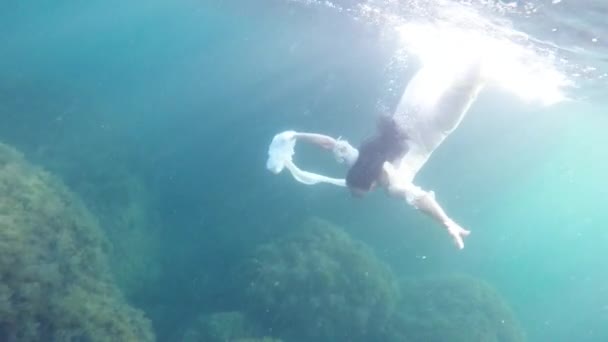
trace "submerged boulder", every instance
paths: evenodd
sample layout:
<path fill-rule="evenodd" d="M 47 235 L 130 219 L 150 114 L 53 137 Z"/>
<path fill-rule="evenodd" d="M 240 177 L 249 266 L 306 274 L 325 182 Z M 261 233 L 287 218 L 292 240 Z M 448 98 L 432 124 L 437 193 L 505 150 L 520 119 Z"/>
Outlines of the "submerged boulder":
<path fill-rule="evenodd" d="M 95 219 L 76 196 L 71 193 L 61 182 L 50 174 L 28 163 L 20 153 L 12 148 L 0 143 L 0 341 L 154 341 L 150 324 L 140 311 L 126 304 L 110 273 L 107 258 L 107 243 Z"/>
<path fill-rule="evenodd" d="M 158 196 L 153 190 L 134 169 L 133 156 L 121 145 L 115 144 L 115 139 L 94 129 L 90 134 L 78 134 L 78 145 L 73 144 L 73 138 L 66 141 L 59 141 L 51 146 L 45 146 L 32 153 L 38 163 L 54 174 L 59 175 L 65 184 L 82 199 L 88 209 L 96 218 L 111 246 L 111 252 L 108 257 L 112 272 L 120 289 L 130 301 L 146 304 L 147 298 L 154 295 L 155 287 L 149 285 L 158 283 L 162 275 L 161 262 L 160 262 L 162 246 L 160 217 L 157 205 Z"/>
<path fill-rule="evenodd" d="M 471 276 L 458 274 L 454 275 L 430 276 L 405 280 L 402 284 L 402 298 L 398 313 L 393 319 L 393 326 L 390 330 L 391 334 L 389 341 L 465 342 L 475 341 L 494 342 L 521 342 L 525 340 L 523 331 L 509 305 L 491 285 L 482 280 Z"/>
<path fill-rule="evenodd" d="M 290 235 L 259 247 L 245 264 L 241 272 L 245 279 L 246 292 L 244 301 L 248 311 L 267 332 L 290 341 L 380 341 L 399 296 L 397 282 L 391 270 L 364 244 L 354 240 L 342 229 L 320 219 L 310 219 L 302 227 Z"/>
<path fill-rule="evenodd" d="M 281 341 L 270 337 L 258 337 L 263 335 L 260 328 L 255 324 L 243 313 L 236 311 L 222 312 L 201 315 L 195 319 L 185 331 L 180 341 L 185 342 L 223 342 L 227 341 L 236 342 L 279 342 Z"/>

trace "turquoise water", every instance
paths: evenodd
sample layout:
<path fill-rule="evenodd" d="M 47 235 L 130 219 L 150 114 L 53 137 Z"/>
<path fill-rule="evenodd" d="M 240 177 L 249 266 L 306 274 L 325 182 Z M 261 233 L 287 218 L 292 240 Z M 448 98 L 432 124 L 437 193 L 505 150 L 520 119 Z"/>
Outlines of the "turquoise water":
<path fill-rule="evenodd" d="M 577 85 L 565 90 L 570 100 L 547 106 L 527 103 L 507 91 L 493 87 L 482 93 L 461 125 L 435 153 L 415 180 L 422 188 L 432 189 L 448 213 L 473 232 L 461 252 L 430 219 L 379 191 L 358 200 L 335 186 L 298 184 L 286 174 L 274 175 L 265 169 L 268 145 L 275 133 L 290 129 L 342 136 L 356 145 L 373 131 L 376 113 L 393 109 L 418 63 L 392 32 L 388 13 L 407 23 L 423 17 L 438 1 L 188 1 L 44 1 L 31 4 L 8 0 L 0 13 L 0 138 L 3 148 L 23 152 L 25 162 L 2 151 L 0 243 L 0 338 L 7 340 L 109 341 L 126 340 L 219 341 L 266 337 L 292 341 L 520 341 L 519 332 L 529 341 L 608 341 L 607 233 L 605 229 L 607 119 L 604 109 L 608 28 L 600 15 L 608 10 L 600 1 L 571 2 L 544 1 L 472 6 L 504 25 L 528 34 L 531 44 L 556 58 L 556 69 Z M 82 231 L 79 219 L 56 219 L 73 215 L 71 211 L 51 211 L 48 203 L 73 203 L 81 200 L 107 244 L 102 262 L 75 257 L 103 243 L 86 237 L 62 250 L 59 239 Z M 343 177 L 345 169 L 313 147 L 298 146 L 297 163 L 307 170 Z M 72 299 L 73 285 L 100 282 L 116 285 L 116 307 L 96 298 L 105 291 L 87 284 L 80 300 Z M 42 168 L 65 185 L 71 195 L 40 185 L 51 181 L 11 167 L 16 164 Z M 122 326 L 116 312 L 148 322 Z M 47 271 L 29 271 L 42 265 L 56 265 L 61 281 Z M 56 319 L 74 316 L 68 323 Z"/>

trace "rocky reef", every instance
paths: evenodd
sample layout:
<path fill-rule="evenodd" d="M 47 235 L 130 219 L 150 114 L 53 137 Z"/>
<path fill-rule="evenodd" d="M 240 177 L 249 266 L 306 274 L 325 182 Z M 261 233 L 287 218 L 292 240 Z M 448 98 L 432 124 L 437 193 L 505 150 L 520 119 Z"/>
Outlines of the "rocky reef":
<path fill-rule="evenodd" d="M 47 172 L 28 163 L 22 155 L 13 148 L 0 144 L 0 341 L 154 341 L 149 320 L 140 311 L 128 306 L 115 283 L 108 266 L 108 246 L 97 221 L 78 198 L 65 187 L 62 182 Z"/>
<path fill-rule="evenodd" d="M 489 342 L 520 342 L 525 340 L 523 332 L 508 304 L 492 286 L 480 279 L 465 275 L 451 275 L 414 277 L 398 282 L 394 273 L 364 244 L 351 238 L 345 231 L 326 221 L 314 218 L 307 221 L 292 233 L 257 248 L 251 257 L 240 270 L 245 280 L 244 309 L 267 333 L 291 341 L 382 341 L 390 342 L 417 341 L 440 342 L 480 341 Z"/>
<path fill-rule="evenodd" d="M 419 277 L 403 280 L 401 288 L 402 296 L 398 313 L 393 318 L 393 327 L 389 330 L 391 334 L 388 339 L 392 341 L 466 342 L 474 341 L 495 342 L 521 342 L 525 340 L 523 331 L 509 305 L 491 285 L 480 279 L 462 274 Z"/>
<path fill-rule="evenodd" d="M 135 158 L 132 152 L 115 142 L 122 141 L 121 137 L 116 137 L 102 130 L 94 129 L 86 129 L 79 133 L 76 144 L 73 138 L 59 139 L 52 144 L 39 147 L 31 152 L 35 161 L 54 174 L 60 175 L 62 180 L 84 203 L 89 210 L 96 218 L 110 244 L 112 250 L 108 257 L 112 272 L 121 290 L 130 301 L 145 302 L 151 288 L 149 284 L 158 282 L 162 274 L 160 258 L 160 251 L 162 247 L 161 225 L 156 201 L 158 197 L 135 169 L 132 162 Z"/>
<path fill-rule="evenodd" d="M 244 314 L 237 311 L 223 312 L 201 315 L 195 319 L 185 331 L 179 341 L 184 342 L 223 342 L 227 341 L 236 342 L 281 342 L 281 340 L 263 336 L 261 329 Z"/>
<path fill-rule="evenodd" d="M 295 231 L 287 236 L 259 247 L 245 264 L 242 270 L 244 277 L 246 311 L 269 333 L 289 341 L 379 341 L 385 330 L 399 297 L 397 282 L 389 268 L 375 256 L 371 249 L 353 239 L 342 229 L 320 219 L 309 219 Z"/>

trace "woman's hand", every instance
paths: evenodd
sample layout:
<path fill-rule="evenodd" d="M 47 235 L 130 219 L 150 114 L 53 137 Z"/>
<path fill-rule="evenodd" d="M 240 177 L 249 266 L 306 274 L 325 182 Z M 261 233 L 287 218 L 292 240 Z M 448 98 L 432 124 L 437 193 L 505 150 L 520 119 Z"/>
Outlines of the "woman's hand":
<path fill-rule="evenodd" d="M 463 238 L 469 235 L 470 231 L 466 230 L 459 225 L 457 223 L 450 219 L 448 219 L 448 220 L 444 222 L 444 225 L 448 231 L 448 232 L 452 237 L 455 243 L 459 249 L 463 249 L 464 247 L 464 243 Z"/>
<path fill-rule="evenodd" d="M 330 136 L 314 133 L 299 132 L 295 134 L 295 138 L 303 140 L 317 145 L 325 149 L 332 150 L 336 144 L 336 140 Z"/>
<path fill-rule="evenodd" d="M 335 158 L 337 162 L 341 163 L 345 163 L 349 165 L 353 165 L 356 161 L 358 157 L 358 150 L 353 147 L 345 140 L 341 140 L 339 137 L 335 142 L 334 146 L 332 149 Z"/>

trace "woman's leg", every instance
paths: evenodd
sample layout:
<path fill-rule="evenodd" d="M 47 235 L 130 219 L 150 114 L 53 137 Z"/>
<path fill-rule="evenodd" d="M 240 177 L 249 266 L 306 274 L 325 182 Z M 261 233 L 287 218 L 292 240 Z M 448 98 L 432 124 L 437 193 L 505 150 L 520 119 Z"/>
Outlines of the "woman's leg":
<path fill-rule="evenodd" d="M 460 69 L 449 68 L 444 66 L 426 66 L 418 72 L 410 82 L 396 111 L 393 120 L 408 138 L 408 152 L 395 165 L 404 179 L 411 182 L 439 145 L 458 127 L 482 88 L 481 65 L 478 61 L 463 65 Z"/>

